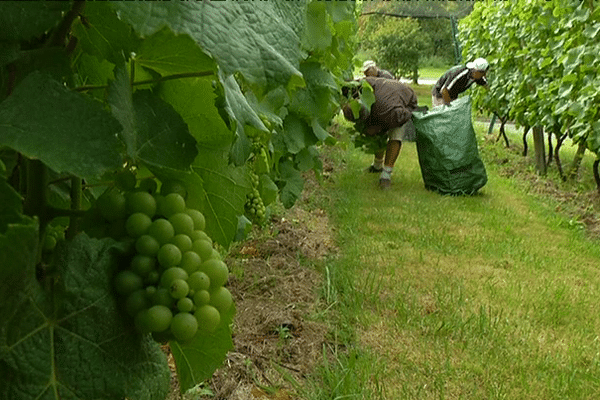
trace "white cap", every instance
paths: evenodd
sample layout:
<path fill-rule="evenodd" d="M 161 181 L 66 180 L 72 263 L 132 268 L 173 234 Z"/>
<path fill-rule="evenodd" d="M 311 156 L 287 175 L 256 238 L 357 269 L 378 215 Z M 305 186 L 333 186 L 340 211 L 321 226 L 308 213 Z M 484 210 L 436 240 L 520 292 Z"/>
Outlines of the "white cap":
<path fill-rule="evenodd" d="M 473 61 L 466 64 L 466 68 L 473 69 L 479 71 L 485 71 L 489 68 L 489 64 L 487 60 L 483 58 L 478 58 Z"/>
<path fill-rule="evenodd" d="M 364 71 L 369 68 L 372 67 L 376 66 L 376 63 L 372 60 L 367 60 L 363 63 L 363 67 L 362 70 Z"/>

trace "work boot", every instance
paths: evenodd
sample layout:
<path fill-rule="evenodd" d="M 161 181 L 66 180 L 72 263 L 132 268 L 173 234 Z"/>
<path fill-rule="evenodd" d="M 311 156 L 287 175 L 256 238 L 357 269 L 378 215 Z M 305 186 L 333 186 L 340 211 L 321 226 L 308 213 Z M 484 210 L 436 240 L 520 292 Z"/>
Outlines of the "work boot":
<path fill-rule="evenodd" d="M 370 165 L 366 170 L 366 172 L 371 173 L 380 173 L 382 170 L 382 168 L 377 169 L 374 165 Z"/>
<path fill-rule="evenodd" d="M 386 179 L 383 178 L 379 179 L 379 188 L 382 190 L 388 190 L 391 186 L 391 179 Z"/>

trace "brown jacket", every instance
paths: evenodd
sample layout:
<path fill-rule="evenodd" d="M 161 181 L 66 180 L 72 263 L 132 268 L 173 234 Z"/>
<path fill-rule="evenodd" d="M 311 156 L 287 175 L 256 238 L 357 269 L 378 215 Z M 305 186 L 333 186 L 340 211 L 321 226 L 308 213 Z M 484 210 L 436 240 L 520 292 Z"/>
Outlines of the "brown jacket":
<path fill-rule="evenodd" d="M 366 77 L 365 80 L 373 87 L 375 99 L 375 103 L 372 104 L 369 116 L 365 119 L 365 126 L 381 126 L 383 132 L 403 125 L 411 119 L 412 113 L 416 108 L 418 104 L 417 97 L 414 91 L 407 85 L 395 80 L 373 77 Z"/>

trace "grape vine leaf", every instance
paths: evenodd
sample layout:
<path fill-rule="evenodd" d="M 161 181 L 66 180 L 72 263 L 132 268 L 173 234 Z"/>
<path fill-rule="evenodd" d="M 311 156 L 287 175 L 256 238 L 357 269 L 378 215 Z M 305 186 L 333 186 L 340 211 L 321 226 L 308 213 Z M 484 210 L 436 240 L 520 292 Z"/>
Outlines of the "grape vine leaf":
<path fill-rule="evenodd" d="M 206 230 L 214 241 L 219 243 L 227 248 L 235 236 L 237 230 L 239 210 L 243 210 L 246 199 L 246 195 L 250 190 L 250 183 L 246 166 L 236 167 L 228 162 L 227 153 L 218 149 L 201 149 L 192 169 L 203 179 L 205 195 L 202 211 L 206 219 Z"/>
<path fill-rule="evenodd" d="M 302 39 L 304 47 L 318 51 L 324 51 L 332 44 L 333 36 L 328 23 L 328 13 L 324 2 L 312 2 L 308 5 L 306 23 L 306 27 Z"/>
<path fill-rule="evenodd" d="M 284 141 L 288 151 L 292 154 L 297 154 L 303 149 L 312 145 L 316 144 L 318 140 L 314 133 L 313 129 L 306 123 L 306 121 L 296 114 L 291 112 L 284 121 L 284 129 L 283 133 L 284 137 Z"/>
<path fill-rule="evenodd" d="M 152 70 L 163 76 L 177 74 L 192 73 L 202 71 L 216 76 L 216 63 L 209 55 L 205 53 L 191 37 L 187 35 L 177 35 L 168 29 L 162 29 L 144 40 L 138 50 L 136 51 L 135 62 L 144 67 Z"/>
<path fill-rule="evenodd" d="M 110 84 L 109 101 L 113 114 L 121 123 L 123 130 L 121 134 L 129 156 L 138 162 L 142 162 L 148 166 L 166 167 L 172 169 L 188 170 L 197 154 L 196 140 L 191 136 L 187 125 L 180 115 L 171 106 L 149 90 L 139 90 L 131 94 L 128 76 L 123 67 L 116 69 L 115 80 Z"/>
<path fill-rule="evenodd" d="M 181 343 L 173 340 L 169 343 L 171 351 L 175 360 L 180 387 L 182 393 L 210 378 L 215 370 L 220 367 L 225 359 L 227 354 L 233 347 L 230 325 L 233 323 L 233 319 L 235 312 L 235 306 L 232 306 L 227 312 L 221 313 L 221 321 L 219 326 L 213 333 L 198 333 L 189 343 Z"/>
<path fill-rule="evenodd" d="M 266 87 L 287 86 L 290 81 L 303 81 L 297 65 L 304 55 L 299 46 L 300 42 L 298 32 L 302 30 L 305 2 L 286 2 L 282 5 L 277 2 L 220 2 L 148 2 L 132 4 L 125 2 L 115 2 L 111 3 L 122 19 L 131 24 L 140 35 L 148 37 L 168 26 L 175 34 L 186 33 L 215 58 L 226 75 L 240 72 L 250 84 L 256 87 Z"/>
<path fill-rule="evenodd" d="M 279 183 L 282 187 L 280 187 L 280 199 L 285 208 L 291 208 L 300 196 L 304 187 L 304 180 L 300 172 L 294 168 L 293 162 L 290 160 L 286 160 L 280 164 L 279 168 L 280 168 L 281 179 Z"/>
<path fill-rule="evenodd" d="M 33 72 L 18 85 L 12 94 L 0 104 L 0 144 L 8 146 L 28 157 L 38 159 L 57 172 L 68 173 L 85 178 L 101 176 L 104 172 L 118 168 L 121 164 L 120 147 L 116 135 L 121 129 L 120 124 L 101 105 L 86 96 L 70 91 L 58 82 L 39 72 Z"/>
<path fill-rule="evenodd" d="M 108 239 L 94 240 L 81 233 L 70 244 L 57 247 L 55 266 L 62 279 L 53 281 L 52 290 L 44 290 L 35 280 L 21 292 L 14 292 L 2 305 L 3 317 L 0 321 L 0 382 L 3 398 L 12 399 L 34 398 L 43 399 L 108 399 L 127 398 L 133 400 L 152 399 L 163 400 L 169 390 L 170 374 L 166 358 L 159 345 L 147 335 L 142 336 L 136 333 L 127 319 L 118 309 L 112 290 L 112 278 L 119 256 L 123 250 L 123 244 Z"/>
<path fill-rule="evenodd" d="M 164 82 L 158 91 L 160 97 L 170 104 L 186 123 L 192 136 L 196 139 L 198 146 L 215 148 L 225 146 L 233 141 L 233 134 L 220 115 L 215 105 L 215 95 L 212 82 L 214 78 L 189 78 Z"/>
<path fill-rule="evenodd" d="M 2 311 L 3 305 L 7 304 L 14 293 L 25 287 L 35 277 L 35 266 L 38 242 L 38 221 L 22 215 L 22 198 L 5 180 L 0 179 L 0 218 L 0 315 L 6 315 Z"/>
<path fill-rule="evenodd" d="M 41 35 L 52 28 L 57 25 L 62 18 L 62 13 L 68 10 L 71 6 L 71 2 L 46 2 L 42 3 L 17 1 L 4 1 L 0 3 L 0 25 L 2 28 L 0 31 L 0 41 L 15 41 L 28 40 Z"/>
<path fill-rule="evenodd" d="M 119 19 L 116 14 L 108 4 L 104 2 L 86 2 L 82 18 L 78 19 L 74 25 L 72 31 L 78 40 L 78 44 L 85 53 L 96 56 L 100 60 L 107 60 L 116 65 L 121 63 L 129 58 L 132 52 L 136 50 L 140 43 L 140 39 L 135 34 L 130 26 Z"/>

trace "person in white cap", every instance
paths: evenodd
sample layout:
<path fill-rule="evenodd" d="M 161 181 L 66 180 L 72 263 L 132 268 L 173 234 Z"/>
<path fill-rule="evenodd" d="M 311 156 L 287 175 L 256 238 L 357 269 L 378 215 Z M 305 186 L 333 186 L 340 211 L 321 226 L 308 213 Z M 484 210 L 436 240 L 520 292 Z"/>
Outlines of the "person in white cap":
<path fill-rule="evenodd" d="M 467 90 L 474 83 L 487 88 L 488 84 L 485 76 L 489 68 L 489 64 L 487 60 L 483 58 L 478 58 L 473 61 L 466 64 L 466 66 L 459 65 L 452 68 L 442 75 L 435 84 L 432 89 L 432 103 L 433 107 L 445 104 L 448 105 L 454 100 L 458 98 L 459 94 Z"/>
<path fill-rule="evenodd" d="M 363 63 L 363 67 L 362 69 L 365 76 L 379 77 L 389 79 L 395 79 L 393 75 L 389 71 L 379 68 L 373 60 L 368 60 Z"/>

